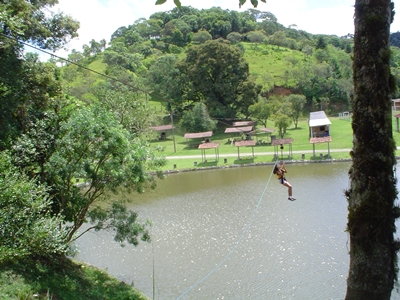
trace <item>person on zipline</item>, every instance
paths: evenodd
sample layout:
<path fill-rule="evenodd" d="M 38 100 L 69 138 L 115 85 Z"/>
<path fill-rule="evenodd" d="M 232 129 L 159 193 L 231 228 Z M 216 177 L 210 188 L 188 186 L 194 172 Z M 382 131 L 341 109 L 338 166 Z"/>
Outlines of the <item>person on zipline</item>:
<path fill-rule="evenodd" d="M 281 165 L 277 163 L 274 168 L 274 169 L 273 173 L 277 175 L 279 182 L 288 188 L 288 200 L 292 201 L 296 200 L 292 195 L 292 185 L 288 182 L 284 176 L 285 173 L 287 173 L 284 162 L 283 161 Z"/>

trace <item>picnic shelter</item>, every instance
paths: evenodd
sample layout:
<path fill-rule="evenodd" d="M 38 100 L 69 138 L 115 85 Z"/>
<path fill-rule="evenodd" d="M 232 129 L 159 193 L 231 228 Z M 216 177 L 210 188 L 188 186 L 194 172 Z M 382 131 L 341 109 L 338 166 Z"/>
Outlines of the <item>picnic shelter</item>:
<path fill-rule="evenodd" d="M 292 149 L 293 138 L 283 138 L 281 139 L 276 139 L 271 142 L 271 146 L 272 144 L 274 147 L 274 158 L 277 159 L 279 158 L 279 149 L 281 152 L 281 157 L 283 160 L 283 155 L 284 145 L 288 145 L 288 156 L 287 156 L 289 159 L 292 158 L 293 154 Z"/>

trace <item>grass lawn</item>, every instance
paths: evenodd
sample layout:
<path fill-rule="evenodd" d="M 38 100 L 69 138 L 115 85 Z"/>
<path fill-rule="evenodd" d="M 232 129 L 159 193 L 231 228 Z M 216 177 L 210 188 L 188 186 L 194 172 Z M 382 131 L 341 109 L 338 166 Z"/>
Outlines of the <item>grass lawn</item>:
<path fill-rule="evenodd" d="M 176 152 L 174 152 L 174 144 L 171 132 L 167 132 L 167 139 L 162 141 L 151 141 L 152 146 L 161 146 L 164 150 L 160 153 L 168 158 L 168 162 L 164 169 L 166 170 L 195 168 L 195 161 L 199 167 L 222 166 L 236 164 L 261 163 L 274 162 L 274 146 L 269 145 L 270 137 L 265 134 L 258 134 L 253 136 L 253 140 L 266 142 L 254 147 L 254 161 L 252 158 L 252 147 L 240 147 L 240 161 L 237 156 L 238 152 L 237 147 L 231 145 L 229 140 L 232 138 L 240 139 L 241 136 L 234 134 L 228 134 L 224 133 L 225 129 L 229 125 L 220 123 L 217 129 L 211 139 L 212 142 L 216 142 L 220 144 L 218 149 L 219 155 L 219 160 L 215 161 L 216 156 L 214 149 L 205 150 L 207 162 L 203 162 L 201 157 L 202 153 L 197 147 L 201 140 L 187 140 L 183 138 L 184 132 L 178 128 L 175 129 L 174 135 Z M 304 153 L 306 160 L 320 160 L 320 154 L 328 155 L 328 143 L 315 144 L 316 157 L 313 157 L 313 148 L 309 141 L 309 136 L 308 119 L 304 118 L 298 121 L 298 128 L 289 127 L 283 138 L 293 138 L 292 150 L 293 152 L 291 159 L 296 160 L 301 160 Z M 338 151 L 341 149 L 352 149 L 352 136 L 351 119 L 339 119 L 339 117 L 329 117 L 331 122 L 330 131 L 333 141 L 329 143 L 331 159 L 341 159 L 350 158 L 349 151 Z M 393 135 L 397 146 L 400 145 L 400 133 L 395 131 L 396 127 L 395 118 L 393 118 Z M 286 159 L 289 153 L 289 146 L 285 145 L 282 151 L 278 149 L 278 155 Z M 274 129 L 273 121 L 270 121 L 269 127 Z M 395 151 L 397 156 L 399 151 Z M 183 157 L 190 156 L 187 158 L 181 158 Z"/>
<path fill-rule="evenodd" d="M 139 291 L 109 275 L 105 272 L 89 265 L 75 262 L 69 259 L 63 258 L 50 260 L 27 258 L 19 261 L 4 263 L 0 263 L 0 299 L 41 299 L 45 300 L 52 299 L 85 300 L 99 299 L 126 300 L 145 300 L 149 299 Z"/>

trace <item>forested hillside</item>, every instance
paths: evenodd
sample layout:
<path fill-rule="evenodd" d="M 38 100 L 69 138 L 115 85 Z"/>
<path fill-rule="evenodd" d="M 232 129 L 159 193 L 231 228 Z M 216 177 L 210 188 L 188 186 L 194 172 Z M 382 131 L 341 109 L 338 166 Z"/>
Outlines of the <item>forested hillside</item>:
<path fill-rule="evenodd" d="M 118 28 L 112 35 L 110 42 L 107 46 L 104 40 L 99 42 L 92 40 L 89 45 L 84 45 L 82 52 L 73 50 L 68 59 L 118 79 L 132 86 L 127 89 L 141 93 L 151 95 L 152 99 L 168 102 L 168 110 L 173 109 L 181 114 L 200 101 L 206 104 L 211 117 L 220 118 L 258 118 L 259 111 L 254 108 L 249 110 L 250 106 L 266 101 L 276 108 L 271 108 L 271 112 L 284 109 L 283 114 L 291 115 L 290 105 L 272 105 L 273 102 L 288 102 L 285 98 L 275 101 L 277 91 L 276 87 L 285 88 L 285 95 L 289 93 L 301 95 L 305 98 L 301 107 L 304 112 L 323 109 L 330 113 L 349 110 L 349 105 L 353 96 L 351 55 L 353 39 L 351 35 L 341 37 L 329 35 L 315 35 L 296 29 L 296 25 L 292 25 L 288 28 L 281 25 L 272 13 L 251 9 L 244 12 L 230 11 L 215 7 L 201 10 L 190 7 L 155 13 L 148 19 L 135 20 L 131 26 Z M 97 100 L 104 101 L 103 90 L 108 80 L 68 63 L 62 70 L 62 76 L 70 94 L 85 101 Z M 393 72 L 399 85 L 398 73 L 400 57 L 398 47 L 393 47 Z"/>

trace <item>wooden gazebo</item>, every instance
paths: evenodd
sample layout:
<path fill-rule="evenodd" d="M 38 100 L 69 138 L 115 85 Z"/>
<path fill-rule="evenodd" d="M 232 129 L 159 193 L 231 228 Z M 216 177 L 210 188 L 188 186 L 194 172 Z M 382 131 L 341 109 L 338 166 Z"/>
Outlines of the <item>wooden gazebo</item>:
<path fill-rule="evenodd" d="M 153 130 L 160 132 L 160 140 L 165 140 L 166 138 L 166 133 L 168 130 L 172 130 L 174 129 L 173 125 L 162 125 L 160 126 L 155 126 L 149 127 Z"/>
<path fill-rule="evenodd" d="M 190 133 L 186 133 L 184 134 L 184 138 L 189 139 L 201 139 L 205 141 L 203 142 L 210 142 L 210 138 L 213 134 L 213 132 L 212 131 L 208 131 L 206 132 Z M 197 143 L 195 146 L 196 147 L 198 147 Z"/>
<path fill-rule="evenodd" d="M 328 145 L 328 158 L 330 158 L 330 147 L 329 143 L 332 142 L 332 138 L 331 136 L 328 136 L 324 137 L 320 137 L 310 138 L 310 142 L 313 146 L 313 157 L 315 157 L 315 144 L 320 143 L 327 143 Z"/>
<path fill-rule="evenodd" d="M 399 122 L 400 114 L 396 114 L 394 117 L 396 118 L 396 131 L 399 132 Z"/>
<path fill-rule="evenodd" d="M 275 159 L 278 159 L 279 157 L 279 150 L 281 150 L 281 157 L 283 160 L 283 153 L 284 145 L 289 145 L 288 157 L 289 159 L 292 158 L 293 154 L 292 149 L 293 138 L 284 138 L 282 139 L 276 139 L 271 142 L 271 146 L 272 144 L 274 147 L 274 155 Z"/>
<path fill-rule="evenodd" d="M 200 149 L 202 154 L 202 162 L 208 161 L 206 159 L 206 152 L 205 154 L 206 149 L 215 149 L 215 161 L 218 162 L 219 160 L 219 143 L 207 142 L 209 143 L 205 143 L 199 144 L 198 149 Z"/>
<path fill-rule="evenodd" d="M 251 146 L 252 148 L 252 157 L 254 161 L 254 147 L 256 143 L 254 140 L 243 140 L 235 142 L 235 146 L 237 147 L 238 151 L 238 160 L 240 160 L 240 147 L 247 147 Z"/>
<path fill-rule="evenodd" d="M 254 126 L 244 126 L 240 127 L 230 127 L 225 129 L 225 133 L 247 133 L 252 131 L 253 127 Z"/>

